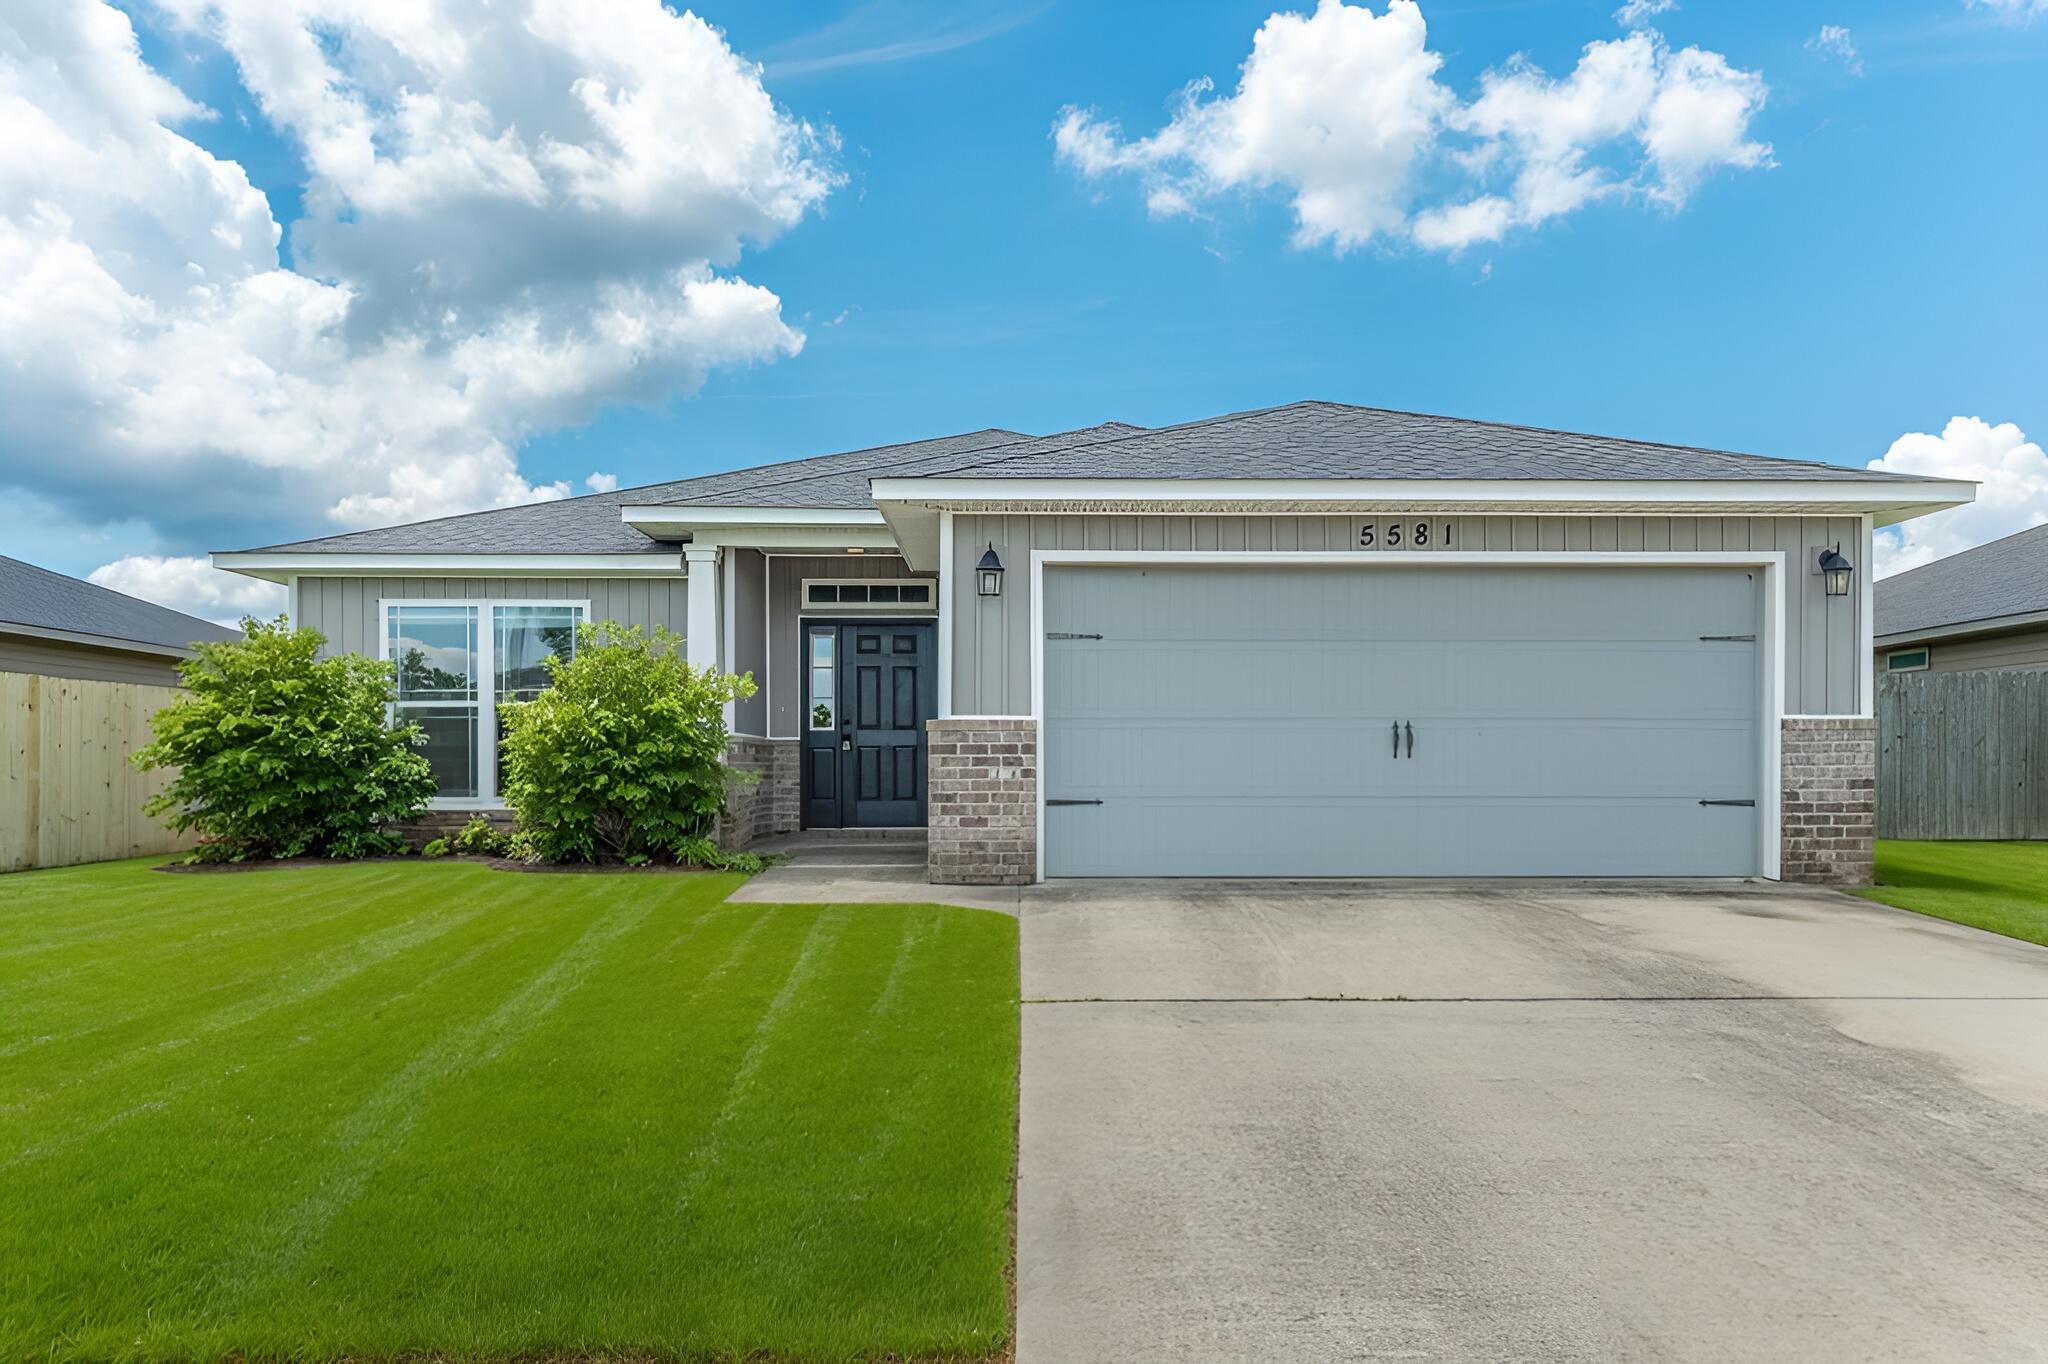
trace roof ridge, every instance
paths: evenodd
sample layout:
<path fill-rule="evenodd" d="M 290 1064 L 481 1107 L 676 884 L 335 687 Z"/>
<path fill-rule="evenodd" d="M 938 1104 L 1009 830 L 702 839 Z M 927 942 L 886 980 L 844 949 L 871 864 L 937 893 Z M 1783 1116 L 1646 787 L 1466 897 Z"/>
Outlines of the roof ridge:
<path fill-rule="evenodd" d="M 930 471 L 934 474 L 953 473 L 982 468 L 1016 459 L 1108 444 L 1121 440 L 1160 435 L 1239 420 L 1298 407 L 1314 405 L 1319 400 L 1297 400 L 1284 404 L 1224 414 L 1194 421 L 1153 428 L 1138 427 L 1095 441 L 1078 441 L 1021 452 L 992 460 L 972 462 L 949 469 Z M 1126 426 L 1130 424 L 1118 422 L 1103 422 L 1090 427 L 1076 429 L 1082 431 L 1099 430 L 1109 425 Z M 1053 436 L 1035 438 L 1045 440 L 1073 433 L 1057 433 Z"/>

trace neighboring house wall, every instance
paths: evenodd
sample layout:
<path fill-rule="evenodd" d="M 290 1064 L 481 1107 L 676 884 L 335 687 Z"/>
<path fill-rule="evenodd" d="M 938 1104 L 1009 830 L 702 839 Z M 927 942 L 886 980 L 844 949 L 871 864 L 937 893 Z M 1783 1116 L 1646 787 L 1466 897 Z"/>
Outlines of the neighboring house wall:
<path fill-rule="evenodd" d="M 176 658 L 0 633 L 0 672 L 142 684 L 174 688 L 179 682 Z"/>
<path fill-rule="evenodd" d="M 687 592 L 684 578 L 620 579 L 547 578 L 517 579 L 447 578 L 325 578 L 301 576 L 298 583 L 299 624 L 318 630 L 327 638 L 327 653 L 354 652 L 376 658 L 381 653 L 379 599 L 484 599 L 589 600 L 592 621 L 617 621 L 651 630 L 658 625 L 678 634 L 687 634 Z"/>
<path fill-rule="evenodd" d="M 1886 655 L 1902 650 L 1926 648 L 1930 654 L 1928 672 L 1956 672 L 2029 668 L 2048 668 L 2048 630 L 2037 628 L 2022 632 L 1879 647 L 1876 654 L 1878 676 L 1886 675 Z"/>
<path fill-rule="evenodd" d="M 769 659 L 767 737 L 796 738 L 801 736 L 802 675 L 799 636 L 802 612 L 801 582 L 807 578 L 934 578 L 936 574 L 910 572 L 901 558 L 896 555 L 871 553 L 859 555 L 768 555 L 768 589 L 767 620 Z M 741 652 L 741 663 L 746 665 L 747 655 Z"/>
<path fill-rule="evenodd" d="M 173 688 L 0 671 L 0 871 L 60 866 L 125 857 L 166 853 L 190 846 L 190 837 L 173 834 L 141 810 L 143 802 L 168 784 L 169 772 L 136 773 L 128 757 L 151 738 L 150 717 L 180 694 Z"/>
<path fill-rule="evenodd" d="M 1403 549 L 1358 549 L 1360 526 L 1369 519 L 1382 529 L 1390 521 L 1452 526 L 1452 550 L 1619 551 L 1782 550 L 1788 561 L 1784 654 L 1786 666 L 1785 708 L 1788 714 L 1857 714 L 1868 657 L 1857 629 L 1858 595 L 1829 600 L 1811 563 L 1814 547 L 1839 544 L 1863 574 L 1872 562 L 1870 541 L 1858 518 L 1740 517 L 1450 516 L 1083 516 L 958 514 L 954 519 L 952 577 L 953 714 L 961 715 L 1021 715 L 1030 713 L 1031 549 L 1185 549 L 1231 551 L 1343 551 L 1365 560 L 1403 553 Z M 972 566 L 992 541 L 1008 570 L 1000 598 L 977 597 Z"/>

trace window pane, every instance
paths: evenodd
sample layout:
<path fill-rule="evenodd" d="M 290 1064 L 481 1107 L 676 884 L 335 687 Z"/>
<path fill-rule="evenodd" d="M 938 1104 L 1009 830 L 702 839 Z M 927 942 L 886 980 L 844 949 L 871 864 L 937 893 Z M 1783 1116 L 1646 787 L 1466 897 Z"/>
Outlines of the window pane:
<path fill-rule="evenodd" d="M 925 604 L 930 602 L 930 590 L 928 585 L 905 585 L 900 588 L 902 602 L 908 604 Z"/>
<path fill-rule="evenodd" d="M 838 589 L 835 585 L 814 585 L 808 587 L 808 599 L 811 603 L 818 604 L 834 603 L 839 600 Z"/>
<path fill-rule="evenodd" d="M 894 585 L 875 585 L 870 588 L 870 602 L 898 602 L 900 598 L 900 588 Z"/>
<path fill-rule="evenodd" d="M 811 685 L 810 694 L 813 700 L 831 701 L 834 697 L 833 672 L 830 668 L 814 668 L 811 673 Z"/>
<path fill-rule="evenodd" d="M 475 607 L 395 606 L 389 610 L 390 656 L 397 664 L 399 700 L 472 700 L 476 697 L 477 611 Z"/>
<path fill-rule="evenodd" d="M 444 797 L 473 797 L 478 794 L 476 751 L 477 710 L 473 707 L 455 706 L 406 706 L 399 709 L 398 721 L 419 724 L 426 733 L 425 743 L 418 751 L 428 759 L 437 785 L 437 795 Z"/>
<path fill-rule="evenodd" d="M 583 615 L 580 606 L 501 606 L 495 608 L 495 660 L 497 695 L 500 700 L 530 700 L 548 685 L 545 660 L 550 657 L 573 658 L 575 629 Z"/>
<path fill-rule="evenodd" d="M 863 603 L 869 601 L 869 589 L 864 585 L 842 585 L 839 600 L 843 603 Z"/>
<path fill-rule="evenodd" d="M 811 660 L 814 666 L 829 666 L 833 659 L 834 637 L 829 633 L 817 633 L 811 637 Z"/>

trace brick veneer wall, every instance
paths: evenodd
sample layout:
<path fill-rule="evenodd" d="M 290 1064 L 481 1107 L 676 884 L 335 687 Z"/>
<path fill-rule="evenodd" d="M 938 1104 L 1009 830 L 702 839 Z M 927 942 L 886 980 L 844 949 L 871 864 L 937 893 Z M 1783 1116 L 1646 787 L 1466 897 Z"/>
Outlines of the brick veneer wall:
<path fill-rule="evenodd" d="M 1781 734 L 1781 878 L 1787 881 L 1846 886 L 1871 884 L 1875 822 L 1876 724 L 1871 718 L 1784 719 Z"/>
<path fill-rule="evenodd" d="M 1028 718 L 939 719 L 928 722 L 929 756 L 928 823 L 928 873 L 934 884 L 1025 884 L 1036 880 L 1037 756 L 1036 723 Z"/>
<path fill-rule="evenodd" d="M 729 851 L 743 850 L 755 841 L 779 833 L 799 831 L 801 814 L 800 772 L 801 741 L 738 737 L 730 741 L 727 762 L 734 770 L 758 774 L 760 780 L 745 785 L 734 783 L 728 787 L 726 815 L 719 822 L 719 845 Z"/>

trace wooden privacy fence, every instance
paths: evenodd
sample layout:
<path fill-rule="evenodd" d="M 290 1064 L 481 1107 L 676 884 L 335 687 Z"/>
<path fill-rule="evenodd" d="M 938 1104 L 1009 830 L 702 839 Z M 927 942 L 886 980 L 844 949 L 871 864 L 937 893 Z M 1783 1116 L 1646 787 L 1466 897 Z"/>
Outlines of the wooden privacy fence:
<path fill-rule="evenodd" d="M 0 872 L 174 851 L 190 845 L 190 838 L 172 834 L 140 810 L 144 800 L 168 783 L 168 772 L 136 773 L 129 764 L 129 755 L 150 740 L 150 716 L 180 694 L 176 688 L 0 672 Z"/>
<path fill-rule="evenodd" d="M 2017 669 L 1994 671 L 1881 675 L 1877 699 L 1878 743 L 1877 833 L 1880 838 L 1943 840 L 2005 840 L 2048 839 L 2048 670 Z"/>

